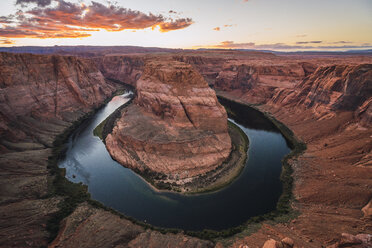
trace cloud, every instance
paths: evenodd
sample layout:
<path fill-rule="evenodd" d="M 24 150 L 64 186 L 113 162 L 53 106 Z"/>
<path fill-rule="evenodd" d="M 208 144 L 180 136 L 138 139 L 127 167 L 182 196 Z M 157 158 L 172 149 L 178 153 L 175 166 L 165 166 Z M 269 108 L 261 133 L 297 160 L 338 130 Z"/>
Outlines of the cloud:
<path fill-rule="evenodd" d="M 14 15 L 9 15 L 11 16 L 0 16 L 0 23 L 3 24 L 8 24 L 12 23 L 12 19 L 14 18 Z"/>
<path fill-rule="evenodd" d="M 303 38 L 303 37 L 307 37 L 307 34 L 299 34 L 297 35 L 296 36 L 296 37 Z"/>
<path fill-rule="evenodd" d="M 224 28 L 229 28 L 235 26 L 236 26 L 236 24 L 234 25 L 230 24 L 226 24 L 222 26 Z M 221 29 L 221 27 L 215 27 L 214 29 L 213 27 L 213 30 L 218 31 L 222 30 Z"/>
<path fill-rule="evenodd" d="M 367 43 L 360 45 L 344 45 L 340 46 L 334 45 L 324 45 L 320 46 L 308 45 L 302 45 L 294 44 L 296 45 L 282 43 L 262 44 L 255 44 L 254 42 L 240 43 L 236 43 L 233 41 L 224 41 L 219 44 L 210 46 L 198 46 L 194 48 L 209 48 L 232 49 L 241 49 L 264 50 L 312 50 L 316 49 L 319 50 L 324 50 L 347 49 L 360 49 L 362 48 L 367 49 L 372 48 L 372 43 Z M 317 44 L 319 43 L 314 43 Z"/>
<path fill-rule="evenodd" d="M 16 5 L 20 5 L 24 6 L 28 4 L 33 3 L 37 4 L 37 6 L 43 7 L 47 6 L 51 4 L 51 0 L 17 0 L 16 3 Z"/>
<path fill-rule="evenodd" d="M 334 42 L 329 43 L 331 44 L 350 44 L 353 42 L 347 41 L 338 41 Z"/>
<path fill-rule="evenodd" d="M 247 43 L 235 43 L 232 41 L 224 41 L 219 44 L 215 46 L 217 47 L 220 48 L 231 48 L 229 49 L 233 48 L 237 49 L 242 48 L 250 48 L 255 46 L 255 43 L 251 42 Z"/>
<path fill-rule="evenodd" d="M 6 38 L 2 38 L 1 40 L 0 38 L 0 44 L 7 45 L 13 44 L 16 43 L 12 40 L 10 40 Z"/>
<path fill-rule="evenodd" d="M 157 25 L 160 27 L 160 31 L 162 32 L 166 32 L 174 30 L 183 29 L 189 26 L 194 23 L 191 18 L 181 18 L 183 19 L 178 19 L 174 21 L 172 20 L 168 22 L 163 22 Z"/>
<path fill-rule="evenodd" d="M 323 42 L 324 41 L 299 41 L 301 42 L 296 42 L 296 44 L 319 44 Z"/>
<path fill-rule="evenodd" d="M 161 32 L 166 32 L 185 28 L 193 24 L 192 18 L 185 18 L 171 19 L 162 15 L 146 14 L 142 12 L 121 7 L 110 3 L 106 5 L 92 1 L 90 5 L 80 4 L 67 2 L 63 0 L 56 0 L 57 4 L 52 7 L 38 6 L 24 12 L 18 10 L 17 15 L 1 16 L 0 21 L 4 25 L 0 29 L 0 37 L 17 38 L 79 38 L 91 36 L 91 32 L 98 31 L 102 29 L 113 32 L 131 29 L 133 30 L 159 27 Z M 27 3 L 36 1 L 26 0 Z M 48 2 L 45 0 L 37 2 Z M 23 2 L 25 0 L 17 0 Z"/>

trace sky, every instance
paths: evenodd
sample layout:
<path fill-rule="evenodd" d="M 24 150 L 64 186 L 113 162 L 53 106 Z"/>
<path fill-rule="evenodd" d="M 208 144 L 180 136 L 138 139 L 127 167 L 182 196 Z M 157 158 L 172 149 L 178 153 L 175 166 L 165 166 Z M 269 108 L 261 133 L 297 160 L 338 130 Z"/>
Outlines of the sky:
<path fill-rule="evenodd" d="M 118 45 L 193 49 L 205 48 L 248 49 L 286 51 L 309 50 L 337 50 L 372 49 L 372 0 L 207 0 L 119 0 L 115 1 L 97 0 L 93 1 L 79 0 L 1 0 L 0 17 L 0 46 L 30 46 L 79 45 L 99 45 L 103 46 Z"/>

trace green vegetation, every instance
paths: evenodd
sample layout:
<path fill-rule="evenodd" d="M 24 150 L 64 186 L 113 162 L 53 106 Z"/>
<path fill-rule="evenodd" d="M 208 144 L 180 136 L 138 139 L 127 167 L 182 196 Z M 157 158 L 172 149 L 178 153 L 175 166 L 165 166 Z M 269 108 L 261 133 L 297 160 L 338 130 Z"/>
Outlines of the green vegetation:
<path fill-rule="evenodd" d="M 65 144 L 72 133 L 84 120 L 90 119 L 97 110 L 96 110 L 91 113 L 87 114 L 75 122 L 61 134 L 57 136 L 53 144 L 52 155 L 48 159 L 48 167 L 53 179 L 51 185 L 49 188 L 49 197 L 56 196 L 64 197 L 59 204 L 59 211 L 52 215 L 47 224 L 47 229 L 50 234 L 50 242 L 54 239 L 58 233 L 60 223 L 62 220 L 73 212 L 77 205 L 89 199 L 90 195 L 87 191 L 87 187 L 81 184 L 76 184 L 69 181 L 65 178 L 65 169 L 59 168 L 58 165 L 58 161 L 64 158 L 67 150 Z"/>
<path fill-rule="evenodd" d="M 246 152 L 248 148 L 249 142 L 248 136 L 245 133 L 241 128 L 232 122 L 230 121 L 228 121 L 228 124 L 229 128 L 236 130 L 240 135 L 243 139 L 243 143 L 239 146 L 239 149 Z"/>
<path fill-rule="evenodd" d="M 99 138 L 103 141 L 104 140 L 102 134 L 107 119 L 106 119 L 100 123 L 93 131 L 94 136 L 100 137 Z"/>
<path fill-rule="evenodd" d="M 117 119 L 121 116 L 121 111 L 132 103 L 133 99 L 133 98 L 129 100 L 129 101 L 122 105 L 118 108 L 106 118 L 103 122 L 98 125 L 94 131 L 94 133 L 95 131 L 104 143 L 108 134 L 111 133 L 113 128 L 115 124 Z"/>

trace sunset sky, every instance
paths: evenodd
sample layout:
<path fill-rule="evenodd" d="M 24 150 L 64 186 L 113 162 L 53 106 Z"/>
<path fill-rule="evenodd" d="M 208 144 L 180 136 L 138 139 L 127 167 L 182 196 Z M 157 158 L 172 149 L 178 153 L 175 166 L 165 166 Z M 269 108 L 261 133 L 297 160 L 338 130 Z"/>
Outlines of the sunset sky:
<path fill-rule="evenodd" d="M 127 45 L 178 48 L 239 48 L 288 51 L 297 50 L 333 50 L 372 49 L 372 0 L 230 0 L 119 0 L 115 1 L 35 0 L 1 0 L 0 17 L 0 46 L 23 46 L 27 45 L 40 46 L 67 45 Z"/>

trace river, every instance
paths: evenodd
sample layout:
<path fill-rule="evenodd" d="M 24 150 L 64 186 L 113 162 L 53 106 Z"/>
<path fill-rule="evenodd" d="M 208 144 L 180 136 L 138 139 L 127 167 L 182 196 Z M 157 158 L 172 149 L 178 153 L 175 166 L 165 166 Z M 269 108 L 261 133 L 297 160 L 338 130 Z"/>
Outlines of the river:
<path fill-rule="evenodd" d="M 280 180 L 281 166 L 281 159 L 291 151 L 284 138 L 270 121 L 253 109 L 245 112 L 237 119 L 230 119 L 246 133 L 249 139 L 248 159 L 240 176 L 223 189 L 216 192 L 197 195 L 185 195 L 167 192 L 158 192 L 154 190 L 137 174 L 119 164 L 111 158 L 103 142 L 97 137 L 93 135 L 94 128 L 111 114 L 118 107 L 130 100 L 131 94 L 127 93 L 115 97 L 92 118 L 84 122 L 70 137 L 68 143 L 68 148 L 65 159 L 59 162 L 59 167 L 66 168 L 66 176 L 70 181 L 87 185 L 92 198 L 126 215 L 155 226 L 197 231 L 205 229 L 220 230 L 230 228 L 242 224 L 251 217 L 273 211 L 282 191 L 282 185 Z"/>

